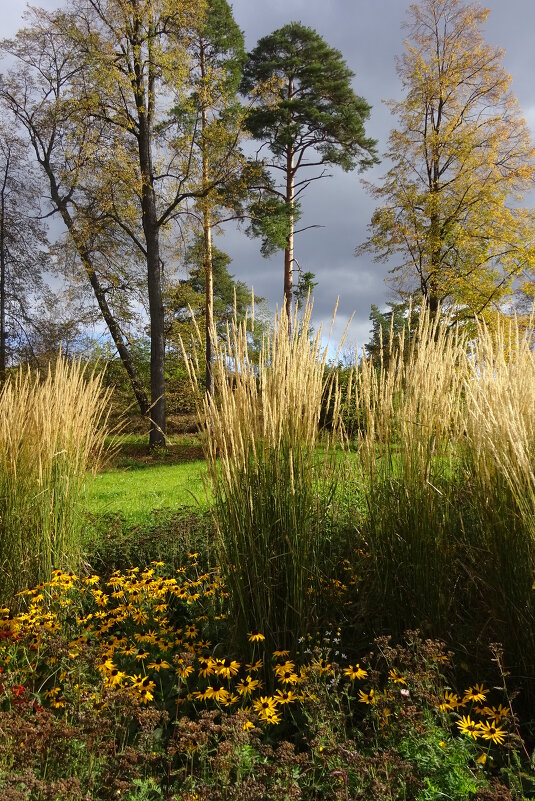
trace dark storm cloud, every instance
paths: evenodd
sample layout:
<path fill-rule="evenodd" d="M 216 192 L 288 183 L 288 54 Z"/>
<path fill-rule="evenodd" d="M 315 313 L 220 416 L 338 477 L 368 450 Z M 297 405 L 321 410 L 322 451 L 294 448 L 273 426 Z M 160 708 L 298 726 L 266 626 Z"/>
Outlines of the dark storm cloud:
<path fill-rule="evenodd" d="M 378 140 L 379 153 L 384 151 L 393 121 L 381 99 L 400 97 L 400 88 L 395 69 L 395 56 L 403 52 L 403 32 L 401 27 L 409 2 L 404 0 L 235 0 L 233 4 L 235 18 L 245 34 L 247 49 L 253 48 L 258 38 L 295 19 L 316 29 L 329 44 L 339 49 L 355 74 L 354 89 L 374 107 L 366 132 Z M 365 342 L 368 334 L 370 303 L 381 305 L 393 294 L 384 281 L 389 268 L 373 262 L 371 256 L 354 257 L 354 247 L 366 238 L 366 228 L 373 210 L 373 201 L 366 195 L 357 173 L 348 175 L 333 169 L 333 178 L 313 184 L 304 199 L 301 225 L 323 224 L 323 228 L 309 230 L 296 239 L 296 256 L 302 268 L 316 273 L 315 311 L 316 323 L 322 321 L 327 328 L 337 295 L 341 296 L 336 333 L 341 330 L 351 313 L 356 312 L 349 336 L 351 342 Z M 532 41 L 535 19 L 535 0 L 488 0 L 485 4 L 492 10 L 484 33 L 486 40 L 505 49 L 504 64 L 513 77 L 513 90 L 535 135 L 535 52 Z M 280 302 L 282 294 L 282 254 L 266 262 L 260 255 L 258 242 L 247 239 L 240 231 L 228 230 L 224 238 L 218 238 L 217 244 L 233 257 L 232 270 L 236 276 L 254 286 L 256 294 L 266 296 L 273 307 Z M 19 25 L 24 4 L 18 0 L 0 0 L 3 7 L 3 29 L 6 36 L 12 34 Z M 377 181 L 386 169 L 384 164 L 364 174 L 366 180 Z M 54 0 L 40 3 L 50 9 L 60 4 Z"/>

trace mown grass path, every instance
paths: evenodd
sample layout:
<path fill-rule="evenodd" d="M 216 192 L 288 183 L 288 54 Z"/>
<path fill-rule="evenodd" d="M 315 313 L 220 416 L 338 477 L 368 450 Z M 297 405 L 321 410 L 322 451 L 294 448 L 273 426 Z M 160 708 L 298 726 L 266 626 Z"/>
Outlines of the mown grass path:
<path fill-rule="evenodd" d="M 186 506 L 199 506 L 204 509 L 208 505 L 201 475 L 204 470 L 204 461 L 196 460 L 169 465 L 145 465 L 121 470 L 112 469 L 87 478 L 84 499 L 85 506 L 88 512 L 96 515 L 120 513 L 128 521 L 142 523 L 149 519 L 154 510 L 167 509 L 173 511 Z"/>

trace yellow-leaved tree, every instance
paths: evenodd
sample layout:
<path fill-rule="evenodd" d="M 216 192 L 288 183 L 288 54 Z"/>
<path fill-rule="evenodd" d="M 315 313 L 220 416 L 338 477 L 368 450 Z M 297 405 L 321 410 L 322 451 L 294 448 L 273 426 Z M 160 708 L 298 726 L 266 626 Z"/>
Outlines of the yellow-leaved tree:
<path fill-rule="evenodd" d="M 517 205 L 534 180 L 534 150 L 527 126 L 510 89 L 511 79 L 502 66 L 503 51 L 485 43 L 481 31 L 490 11 L 477 4 L 466 4 L 458 0 L 423 0 L 410 6 L 406 27 L 408 31 L 404 55 L 396 62 L 403 89 L 402 100 L 388 103 L 399 124 L 390 134 L 387 156 L 393 164 L 379 185 L 367 185 L 371 193 L 381 204 L 372 216 L 369 238 L 356 252 L 373 251 L 378 261 L 396 260 L 391 274 L 401 292 L 421 293 L 433 312 L 440 305 L 452 308 L 460 320 L 479 315 L 490 319 L 514 290 L 526 281 L 535 263 L 535 241 L 532 212 Z"/>

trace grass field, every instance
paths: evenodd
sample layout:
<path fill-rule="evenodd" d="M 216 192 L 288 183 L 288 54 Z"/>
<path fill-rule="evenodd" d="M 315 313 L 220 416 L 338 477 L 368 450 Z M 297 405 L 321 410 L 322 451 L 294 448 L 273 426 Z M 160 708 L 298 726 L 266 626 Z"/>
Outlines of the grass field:
<path fill-rule="evenodd" d="M 84 502 L 87 511 L 92 515 L 113 514 L 120 513 L 128 523 L 143 524 L 149 521 L 153 512 L 167 509 L 174 512 L 186 506 L 197 506 L 205 510 L 208 504 L 202 478 L 205 462 L 200 457 L 200 444 L 195 436 L 174 438 L 166 452 L 155 455 L 150 454 L 145 437 L 128 435 L 121 437 L 107 469 L 94 476 L 88 476 L 85 489 Z"/>
<path fill-rule="evenodd" d="M 165 508 L 176 510 L 185 506 L 198 505 L 205 509 L 207 503 L 201 476 L 204 462 L 197 461 L 188 463 L 164 466 L 148 466 L 134 470 L 118 470 L 106 471 L 88 479 L 85 494 L 85 506 L 91 514 L 120 513 L 127 519 L 137 522 L 142 522 L 149 517 L 152 511 Z"/>

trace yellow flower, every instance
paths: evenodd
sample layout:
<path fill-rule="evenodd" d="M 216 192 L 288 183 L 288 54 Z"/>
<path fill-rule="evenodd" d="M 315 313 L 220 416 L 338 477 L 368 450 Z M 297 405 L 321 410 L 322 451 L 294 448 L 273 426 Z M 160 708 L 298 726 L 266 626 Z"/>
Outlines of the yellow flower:
<path fill-rule="evenodd" d="M 495 707 L 485 707 L 482 713 L 495 721 L 497 723 L 502 719 L 508 717 L 510 713 L 510 710 L 500 704 L 497 708 Z"/>
<path fill-rule="evenodd" d="M 210 675 L 214 674 L 215 670 L 216 662 L 210 657 L 208 658 L 203 658 L 199 660 L 199 675 L 204 678 L 208 677 Z"/>
<path fill-rule="evenodd" d="M 344 675 L 348 677 L 351 681 L 364 679 L 368 676 L 368 672 L 360 667 L 361 666 L 357 663 L 354 668 L 350 665 L 344 669 Z"/>
<path fill-rule="evenodd" d="M 287 660 L 286 662 L 280 665 L 276 665 L 273 670 L 276 675 L 280 677 L 287 673 L 295 673 L 296 668 L 295 667 L 295 662 Z"/>
<path fill-rule="evenodd" d="M 255 662 L 250 664 L 245 665 L 248 672 L 257 672 L 262 669 L 263 665 L 263 661 L 264 660 L 260 659 Z"/>
<path fill-rule="evenodd" d="M 284 684 L 289 684 L 294 685 L 299 682 L 299 676 L 295 673 L 289 670 L 287 670 L 282 673 L 279 673 L 277 677 L 280 682 Z"/>
<path fill-rule="evenodd" d="M 178 677 L 181 679 L 187 679 L 194 671 L 193 665 L 184 665 L 178 667 L 176 672 Z"/>
<path fill-rule="evenodd" d="M 401 676 L 400 676 L 395 668 L 394 668 L 389 671 L 389 677 L 394 683 L 398 683 L 406 685 L 406 679 Z"/>
<path fill-rule="evenodd" d="M 254 728 L 254 723 L 253 723 L 249 720 L 247 720 L 242 727 L 244 731 L 248 731 Z"/>
<path fill-rule="evenodd" d="M 116 667 L 111 658 L 109 658 L 102 664 L 97 666 L 97 669 L 102 672 L 109 672 L 113 671 Z"/>
<path fill-rule="evenodd" d="M 463 716 L 460 721 L 456 724 L 459 729 L 461 733 L 476 740 L 480 737 L 480 726 L 474 721 L 469 716 Z"/>
<path fill-rule="evenodd" d="M 272 656 L 275 658 L 284 658 L 288 657 L 290 652 L 287 650 L 274 650 Z"/>
<path fill-rule="evenodd" d="M 105 676 L 105 682 L 106 686 L 113 687 L 122 687 L 127 674 L 115 668 Z"/>
<path fill-rule="evenodd" d="M 490 740 L 496 744 L 500 745 L 504 742 L 506 735 L 504 729 L 498 726 L 493 722 L 489 723 L 488 721 L 479 725 L 480 732 L 482 737 L 487 740 Z"/>
<path fill-rule="evenodd" d="M 376 703 L 375 693 L 372 688 L 368 694 L 359 689 L 359 695 L 358 702 L 372 705 Z"/>
<path fill-rule="evenodd" d="M 257 630 L 253 629 L 252 631 L 248 633 L 248 637 L 249 641 L 253 643 L 257 642 L 261 642 L 265 640 L 265 636 Z"/>
<path fill-rule="evenodd" d="M 144 704 L 146 704 L 154 698 L 153 692 L 156 685 L 148 676 L 142 677 L 139 675 L 129 677 L 132 681 L 132 687 L 139 693 Z"/>
<path fill-rule="evenodd" d="M 224 687 L 220 685 L 207 687 L 204 694 L 205 698 L 216 701 L 225 703 L 229 697 L 229 693 Z"/>
<path fill-rule="evenodd" d="M 283 705 L 292 703 L 298 700 L 297 695 L 291 690 L 277 690 L 274 697 L 278 705 Z"/>
<path fill-rule="evenodd" d="M 153 659 L 153 661 L 147 665 L 147 669 L 152 669 L 158 672 L 162 669 L 168 669 L 172 666 L 169 663 L 160 657 Z"/>
<path fill-rule="evenodd" d="M 198 634 L 198 628 L 193 624 L 188 624 L 190 625 L 186 625 L 185 630 L 184 636 L 188 639 L 194 639 Z"/>
<path fill-rule="evenodd" d="M 464 695 L 463 702 L 470 701 L 485 701 L 488 690 L 484 689 L 482 685 L 476 684 L 475 683 L 474 688 L 470 687 L 466 690 Z"/>
<path fill-rule="evenodd" d="M 458 695 L 452 692 L 445 691 L 444 695 L 444 699 L 439 703 L 439 709 L 442 711 L 447 711 L 454 710 L 463 705 Z"/>
<path fill-rule="evenodd" d="M 249 696 L 253 692 L 257 689 L 261 687 L 261 683 L 259 680 L 255 679 L 248 675 L 237 684 L 236 688 L 239 694 L 245 697 Z"/>
<path fill-rule="evenodd" d="M 269 696 L 262 696 L 253 702 L 253 708 L 263 720 L 267 716 L 276 714 L 277 702 L 273 697 Z"/>
<path fill-rule="evenodd" d="M 216 673 L 224 678 L 228 679 L 232 676 L 237 674 L 241 665 L 237 661 L 227 658 L 222 660 L 217 659 L 215 669 Z"/>

